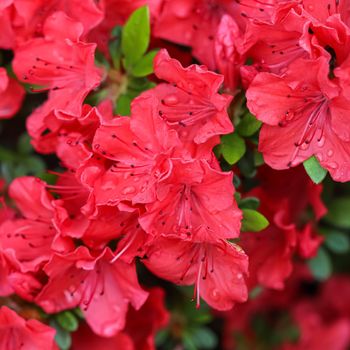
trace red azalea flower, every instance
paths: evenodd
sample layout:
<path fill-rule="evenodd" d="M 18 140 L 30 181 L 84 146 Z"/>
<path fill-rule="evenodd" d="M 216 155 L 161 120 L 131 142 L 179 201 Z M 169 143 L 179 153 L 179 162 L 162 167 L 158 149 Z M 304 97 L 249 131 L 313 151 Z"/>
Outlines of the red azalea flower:
<path fill-rule="evenodd" d="M 15 35 L 14 31 L 12 27 L 12 6 L 13 0 L 5 0 L 0 3 L 0 48 L 8 50 L 9 49 L 13 49 L 15 46 Z"/>
<path fill-rule="evenodd" d="M 13 0 L 13 18 L 12 25 L 13 29 L 16 34 L 16 41 L 18 45 L 35 37 L 43 36 L 43 30 L 44 24 L 47 18 L 57 11 L 61 11 L 65 12 L 67 16 L 83 24 L 83 35 L 85 35 L 100 23 L 103 18 L 103 13 L 96 2 L 93 0 L 89 0 L 82 2 L 79 0 L 33 0 L 29 1 L 25 0 Z"/>
<path fill-rule="evenodd" d="M 77 332 L 73 333 L 72 337 L 73 339 L 72 350 L 101 350 L 99 349 L 110 350 L 120 349 L 127 350 L 155 350 L 154 339 L 156 331 L 167 324 L 170 316 L 164 307 L 164 292 L 159 288 L 154 288 L 150 290 L 150 294 L 147 300 L 138 311 L 130 307 L 128 312 L 125 329 L 114 336 L 108 338 L 99 336 L 95 334 L 84 324 L 80 326 Z"/>
<path fill-rule="evenodd" d="M 131 118 L 127 117 L 116 118 L 100 126 L 95 135 L 93 145 L 94 150 L 110 162 L 104 174 L 93 184 L 97 205 L 106 205 L 116 204 L 123 200 L 130 200 L 134 203 L 147 203 L 155 200 L 155 183 L 169 176 L 172 168 L 171 158 L 174 153 L 175 147 L 179 146 L 180 142 L 175 131 L 170 129 L 167 125 L 158 115 L 156 109 L 156 100 L 153 96 L 140 97 L 133 101 Z"/>
<path fill-rule="evenodd" d="M 303 258 L 310 258 L 314 256 L 323 241 L 323 237 L 317 234 L 314 227 L 314 219 L 319 220 L 326 213 L 326 209 L 321 199 L 322 186 L 314 184 L 301 166 L 285 171 L 277 171 L 265 166 L 260 168 L 257 177 L 260 181 L 260 186 L 252 190 L 247 196 L 256 196 L 262 202 L 259 210 L 268 218 L 270 225 L 264 230 L 260 232 L 242 233 L 240 237 L 240 244 L 250 258 L 249 271 L 249 285 L 254 287 L 258 284 L 275 289 L 283 289 L 286 281 L 293 269 L 293 258 L 296 252 Z M 313 210 L 314 218 L 310 214 L 306 215 L 309 208 Z"/>
<path fill-rule="evenodd" d="M 232 173 L 224 173 L 213 169 L 204 161 L 192 161 L 188 162 L 174 161 L 174 167 L 171 176 L 157 185 L 157 200 L 153 203 L 147 204 L 145 213 L 140 216 L 139 222 L 145 231 L 155 236 L 164 236 L 175 237 L 198 242 L 214 242 L 221 238 L 235 238 L 239 236 L 242 215 L 234 199 L 234 188 L 232 184 Z"/>
<path fill-rule="evenodd" d="M 240 67 L 246 62 L 246 57 L 240 53 L 237 47 L 237 42 L 242 40 L 239 28 L 238 26 L 232 17 L 228 15 L 224 15 L 220 23 L 215 40 L 215 59 L 216 65 L 221 74 L 223 74 L 225 79 L 224 82 L 225 86 L 232 94 L 236 94 L 238 91 L 238 87 L 240 79 Z"/>
<path fill-rule="evenodd" d="M 289 65 L 299 58 L 309 58 L 312 54 L 311 48 L 305 43 L 311 36 L 308 30 L 309 21 L 299 8 L 290 8 L 288 13 L 281 11 L 276 11 L 276 18 L 273 24 L 269 23 L 249 22 L 244 38 L 241 42 L 237 44 L 239 51 L 243 52 L 248 57 L 257 65 L 260 71 L 267 71 L 278 74 L 283 74 Z"/>
<path fill-rule="evenodd" d="M 297 344 L 288 344 L 288 343 L 281 347 L 281 350 L 326 350 L 330 349 L 339 350 L 346 350 L 350 342 L 350 321 L 345 318 L 340 318 L 330 321 L 325 319 L 324 315 L 320 315 L 318 305 L 309 301 L 301 302 L 294 307 L 293 313 L 293 317 L 297 323 L 301 334 Z"/>
<path fill-rule="evenodd" d="M 95 333 L 102 336 L 113 336 L 124 327 L 128 304 L 131 303 L 137 310 L 141 307 L 149 294 L 140 288 L 137 279 L 135 265 L 128 264 L 119 259 L 112 262 L 113 256 L 111 250 L 107 248 L 99 254 L 92 255 L 86 247 L 81 246 L 71 253 L 64 255 L 56 254 L 43 269 L 50 279 L 35 300 L 46 312 L 51 313 L 75 307 L 79 305 L 82 309 L 88 323 Z"/>
<path fill-rule="evenodd" d="M 101 0 L 100 5 L 104 15 L 103 21 L 88 35 L 89 41 L 96 43 L 100 51 L 104 53 L 106 57 L 109 57 L 109 50 L 108 45 L 110 38 L 112 29 L 118 25 L 123 25 L 131 14 L 137 9 L 142 6 L 146 5 L 150 8 L 151 17 L 157 18 L 162 1 L 163 0 Z"/>
<path fill-rule="evenodd" d="M 214 244 L 204 243 L 194 243 L 178 240 L 166 238 L 160 238 L 153 242 L 147 253 L 147 259 L 143 260 L 144 264 L 156 275 L 160 277 L 181 285 L 195 285 L 194 296 L 198 308 L 200 306 L 200 296 L 212 307 L 218 310 L 228 310 L 232 308 L 236 302 L 242 302 L 247 300 L 247 288 L 245 282 L 245 277 L 247 273 L 248 263 L 248 258 L 239 246 L 223 241 L 218 241 Z"/>
<path fill-rule="evenodd" d="M 8 77 L 7 73 L 5 68 L 0 67 L 0 119 L 10 118 L 16 114 L 20 108 L 22 104 L 25 95 L 25 91 L 23 88 L 15 79 Z"/>
<path fill-rule="evenodd" d="M 330 16 L 339 14 L 341 19 L 345 24 L 349 26 L 350 22 L 350 15 L 348 5 L 349 5 L 347 0 L 327 1 L 329 0 L 320 0 L 317 2 L 317 6 L 315 6 L 315 2 L 312 0 L 303 0 L 302 3 L 304 8 L 306 12 L 317 20 L 325 23 Z"/>
<path fill-rule="evenodd" d="M 293 269 L 292 257 L 297 243 L 297 233 L 295 225 L 286 223 L 284 210 L 279 210 L 273 217 L 269 218 L 270 224 L 268 228 L 260 232 L 246 233 L 242 233 L 240 243 L 242 247 L 246 252 L 249 257 L 249 285 L 253 287 L 259 284 L 268 288 L 279 289 L 283 289 L 285 280 L 289 277 Z"/>
<path fill-rule="evenodd" d="M 234 1 L 226 0 L 183 0 L 174 2 L 166 0 L 163 5 L 162 10 L 156 19 L 154 29 L 154 36 L 181 44 L 193 47 L 193 54 L 198 60 L 206 65 L 211 69 L 215 69 L 214 49 L 213 48 L 215 35 L 222 16 L 226 13 L 233 13 L 237 6 Z"/>
<path fill-rule="evenodd" d="M 54 341 L 55 330 L 34 319 L 29 320 L 25 320 L 10 309 L 5 306 L 0 308 L 0 350 L 15 350 L 19 349 L 24 350 L 35 350 L 33 349 L 42 350 L 56 350 L 58 348 Z"/>
<path fill-rule="evenodd" d="M 15 260 L 20 267 L 21 272 L 36 271 L 42 267 L 43 263 L 48 261 L 51 257 L 54 251 L 70 251 L 74 246 L 70 239 L 66 239 L 59 236 L 58 232 L 53 225 L 54 210 L 52 204 L 53 198 L 46 192 L 46 185 L 44 182 L 32 177 L 24 177 L 15 179 L 10 187 L 9 192 L 10 196 L 16 203 L 24 218 L 9 220 L 5 221 L 0 227 L 0 234 L 1 240 L 0 247 L 0 251 Z"/>
<path fill-rule="evenodd" d="M 283 77 L 268 73 L 261 73 L 256 76 L 247 92 L 248 106 L 252 113 L 265 123 L 260 133 L 259 150 L 263 153 L 265 161 L 275 169 L 284 169 L 294 166 L 315 155 L 323 167 L 327 169 L 336 181 L 347 181 L 350 177 L 349 165 L 350 143 L 350 134 L 347 130 L 346 119 L 350 104 L 346 94 L 342 92 L 336 80 L 328 80 L 329 67 L 326 57 L 321 57 L 313 61 L 299 60 L 290 65 L 289 69 Z M 303 75 L 303 80 L 300 80 L 301 71 Z"/>
<path fill-rule="evenodd" d="M 103 337 L 96 334 L 91 330 L 87 324 L 81 324 L 78 330 L 72 334 L 72 345 L 71 350 L 109 350 L 121 349 L 124 350 L 136 350 L 131 337 L 124 333 L 120 332 L 115 335 L 111 337 Z"/>
<path fill-rule="evenodd" d="M 159 99 L 158 111 L 159 115 L 171 125 L 177 131 L 181 140 L 185 143 L 198 145 L 206 142 L 211 138 L 216 137 L 212 143 L 220 142 L 217 136 L 221 134 L 227 134 L 233 131 L 233 126 L 227 114 L 227 110 L 232 98 L 227 95 L 219 95 L 218 91 L 223 82 L 223 77 L 215 73 L 209 71 L 203 66 L 192 65 L 184 69 L 177 60 L 170 58 L 166 50 L 161 50 L 156 57 L 154 61 L 154 68 L 156 76 L 172 84 L 160 84 L 155 88 L 145 94 L 153 94 Z M 212 144 L 206 147 L 206 152 L 214 145 Z"/>
<path fill-rule="evenodd" d="M 47 117 L 52 111 L 57 118 L 65 120 L 70 120 L 81 117 L 82 106 L 84 99 L 90 91 L 99 85 L 101 78 L 101 71 L 94 65 L 94 53 L 96 45 L 81 42 L 80 38 L 83 32 L 83 28 L 82 24 L 71 19 L 62 12 L 56 12 L 45 20 L 43 31 L 45 37 L 30 40 L 18 47 L 15 51 L 15 57 L 13 61 L 13 67 L 16 74 L 19 79 L 27 83 L 43 86 L 43 90 L 49 90 L 49 99 L 44 105 L 34 112 L 33 118 L 41 119 Z"/>
<path fill-rule="evenodd" d="M 124 332 L 129 335 L 133 342 L 136 350 L 155 350 L 155 336 L 157 331 L 167 325 L 169 321 L 169 314 L 164 306 L 165 292 L 160 288 L 153 288 L 149 290 L 149 296 L 147 300 L 139 310 L 135 310 L 134 308 L 130 308 L 127 315 L 126 328 L 125 326 Z"/>

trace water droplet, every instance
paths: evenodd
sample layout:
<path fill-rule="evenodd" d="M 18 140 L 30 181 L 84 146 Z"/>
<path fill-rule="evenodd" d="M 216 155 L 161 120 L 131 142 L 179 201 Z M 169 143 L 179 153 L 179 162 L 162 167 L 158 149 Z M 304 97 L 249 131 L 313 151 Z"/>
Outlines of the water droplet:
<path fill-rule="evenodd" d="M 323 154 L 321 153 L 317 153 L 316 156 L 317 157 L 319 161 L 323 161 Z"/>
<path fill-rule="evenodd" d="M 239 279 L 239 280 L 243 278 L 243 277 L 242 273 L 238 273 L 237 275 L 237 279 Z"/>
<path fill-rule="evenodd" d="M 299 148 L 302 150 L 307 150 L 309 148 L 310 144 L 308 143 L 303 142 L 305 143 L 301 144 Z"/>
<path fill-rule="evenodd" d="M 334 154 L 333 150 L 331 149 L 330 148 L 327 152 L 327 156 L 330 157 Z"/>
<path fill-rule="evenodd" d="M 113 190 L 115 187 L 115 183 L 112 181 L 108 181 L 104 182 L 101 188 L 102 188 L 102 190 L 106 191 Z"/>
<path fill-rule="evenodd" d="M 314 6 L 312 5 L 308 5 L 308 9 L 309 11 L 313 11 L 314 10 Z"/>
<path fill-rule="evenodd" d="M 333 169 L 337 169 L 338 167 L 338 163 L 334 162 L 330 162 L 329 164 L 328 162 L 328 166 Z"/>
<path fill-rule="evenodd" d="M 125 188 L 124 189 L 122 192 L 122 194 L 131 194 L 135 192 L 136 191 L 135 187 L 131 186 L 129 186 Z"/>
<path fill-rule="evenodd" d="M 166 96 L 164 99 L 164 104 L 169 105 L 167 106 L 172 106 L 177 104 L 179 100 L 178 101 L 178 97 L 174 94 L 173 94 Z"/>
<path fill-rule="evenodd" d="M 220 291 L 218 289 L 214 288 L 211 292 L 211 295 L 214 300 L 218 300 L 220 297 Z"/>
<path fill-rule="evenodd" d="M 294 113 L 292 111 L 288 110 L 285 114 L 285 120 L 288 121 L 292 120 L 294 116 Z"/>
<path fill-rule="evenodd" d="M 325 143 L 325 138 L 323 135 L 317 142 L 317 143 L 319 147 L 323 147 Z"/>

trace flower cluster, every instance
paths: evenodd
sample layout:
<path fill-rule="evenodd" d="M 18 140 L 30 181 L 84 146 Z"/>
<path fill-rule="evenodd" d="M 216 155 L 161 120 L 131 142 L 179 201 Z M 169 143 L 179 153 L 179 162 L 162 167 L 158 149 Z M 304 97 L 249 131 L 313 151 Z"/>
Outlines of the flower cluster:
<path fill-rule="evenodd" d="M 207 348 L 195 323 L 186 329 L 191 312 L 178 301 L 191 299 L 183 286 L 191 286 L 196 309 L 211 307 L 226 322 L 222 348 L 235 349 L 239 341 L 231 335 L 238 332 L 248 341 L 248 348 L 259 347 L 259 335 L 249 322 L 258 314 L 286 310 L 301 332 L 298 342 L 280 341 L 276 349 L 291 350 L 331 348 L 345 350 L 350 342 L 350 314 L 335 302 L 330 304 L 333 290 L 350 287 L 346 275 L 334 276 L 322 285 L 317 284 L 316 299 L 308 298 L 300 286 L 312 291 L 316 279 L 326 279 L 319 266 L 331 269 L 327 245 L 332 252 L 345 251 L 350 244 L 345 231 L 350 228 L 350 220 L 338 213 L 350 203 L 346 197 L 335 203 L 340 192 L 331 180 L 345 182 L 350 180 L 350 128 L 346 119 L 350 109 L 350 5 L 348 1 L 276 0 L 85 0 L 5 0 L 0 6 L 0 120 L 19 116 L 3 125 L 17 125 L 23 117 L 31 146 L 20 140 L 16 150 L 11 149 L 16 132 L 4 133 L 5 147 L 0 146 L 1 173 L 0 180 L 0 349 L 12 350 L 155 349 L 155 333 L 164 326 L 163 339 L 171 338 L 167 350 L 184 342 L 186 349 Z M 263 292 L 254 300 L 244 303 L 263 287 Z M 331 178 L 321 185 L 328 171 Z M 320 344 L 320 334 L 325 334 L 324 344 Z"/>

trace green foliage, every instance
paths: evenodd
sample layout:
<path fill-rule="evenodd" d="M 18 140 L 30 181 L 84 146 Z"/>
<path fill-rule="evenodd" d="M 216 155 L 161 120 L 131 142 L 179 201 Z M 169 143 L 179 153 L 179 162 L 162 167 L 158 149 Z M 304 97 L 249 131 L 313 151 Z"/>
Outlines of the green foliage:
<path fill-rule="evenodd" d="M 145 78 L 129 78 L 128 85 L 125 93 L 120 96 L 117 101 L 116 106 L 116 112 L 121 115 L 125 116 L 130 115 L 130 109 L 132 100 L 143 92 L 149 89 L 154 87 L 155 85 L 154 83 Z"/>
<path fill-rule="evenodd" d="M 338 231 L 328 232 L 325 239 L 325 243 L 328 249 L 334 253 L 337 254 L 344 254 L 348 252 L 349 252 L 350 244 L 349 236 L 347 234 Z"/>
<path fill-rule="evenodd" d="M 207 327 L 202 327 L 194 330 L 191 335 L 192 340 L 194 344 L 197 349 L 211 349 L 215 348 L 218 342 L 216 334 L 209 328 Z"/>
<path fill-rule="evenodd" d="M 118 26 L 114 27 L 111 33 L 111 40 L 109 44 L 109 50 L 113 64 L 114 68 L 118 70 L 121 68 L 122 51 L 121 46 L 122 27 L 118 25 Z"/>
<path fill-rule="evenodd" d="M 245 140 L 241 138 L 237 133 L 234 133 L 232 134 L 225 135 L 221 137 L 221 144 L 219 147 L 219 153 L 221 153 L 225 160 L 231 165 L 235 164 L 236 163 L 241 159 L 244 154 L 246 150 Z"/>
<path fill-rule="evenodd" d="M 146 54 L 135 64 L 131 70 L 131 74 L 136 77 L 144 77 L 152 73 L 153 71 L 153 61 L 155 57 L 158 52 L 158 50 L 154 50 L 150 51 Z"/>
<path fill-rule="evenodd" d="M 318 281 L 323 281 L 330 277 L 330 276 L 332 272 L 332 263 L 329 255 L 325 249 L 321 247 L 320 246 L 317 256 L 312 259 L 308 260 L 308 265 L 315 279 L 320 280 Z"/>
<path fill-rule="evenodd" d="M 21 176 L 29 175 L 40 176 L 44 173 L 46 168 L 44 162 L 41 157 L 35 155 L 32 146 L 31 147 L 29 136 L 26 134 L 24 134 L 19 137 L 16 150 L 12 151 L 7 148 L 0 146 L 0 150 L 1 176 L 9 183 L 15 178 Z"/>
<path fill-rule="evenodd" d="M 260 204 L 260 200 L 258 198 L 254 197 L 247 197 L 245 198 L 240 200 L 239 203 L 239 207 L 242 209 L 251 209 L 256 210 L 258 209 Z"/>
<path fill-rule="evenodd" d="M 150 40 L 150 17 L 149 10 L 147 6 L 143 6 L 134 11 L 129 18 L 124 27 L 122 31 L 122 38 L 121 43 L 122 53 L 124 57 L 125 66 L 128 70 L 132 70 L 132 67 L 139 61 L 145 53 L 148 47 Z"/>
<path fill-rule="evenodd" d="M 79 322 L 74 314 L 70 311 L 64 311 L 58 314 L 57 314 L 55 318 L 57 322 L 64 330 L 69 332 L 73 332 L 77 330 L 79 325 Z"/>
<path fill-rule="evenodd" d="M 319 163 L 316 157 L 312 156 L 307 160 L 303 163 L 305 169 L 307 173 L 311 179 L 315 184 L 319 184 L 323 181 L 327 174 L 327 170 L 322 167 Z"/>
<path fill-rule="evenodd" d="M 262 123 L 258 120 L 250 113 L 249 112 L 243 116 L 236 128 L 236 130 L 241 136 L 246 137 L 252 136 L 254 134 L 258 131 Z"/>
<path fill-rule="evenodd" d="M 55 340 L 57 344 L 61 350 L 66 350 L 70 349 L 72 342 L 71 336 L 69 332 L 62 328 L 55 320 L 51 320 L 50 322 L 50 326 L 56 330 Z"/>
<path fill-rule="evenodd" d="M 242 232 L 257 232 L 262 230 L 266 228 L 269 224 L 268 220 L 266 219 L 264 215 L 255 210 L 249 209 L 242 209 L 243 213 L 242 228 Z"/>
<path fill-rule="evenodd" d="M 327 222 L 335 226 L 340 228 L 349 229 L 350 227 L 350 197 L 341 197 L 335 199 L 331 201 L 328 207 L 328 212 L 324 219 Z"/>
<path fill-rule="evenodd" d="M 258 297 L 259 296 L 260 296 L 264 289 L 260 286 L 257 286 L 253 288 L 249 293 L 249 299 L 252 300 Z"/>

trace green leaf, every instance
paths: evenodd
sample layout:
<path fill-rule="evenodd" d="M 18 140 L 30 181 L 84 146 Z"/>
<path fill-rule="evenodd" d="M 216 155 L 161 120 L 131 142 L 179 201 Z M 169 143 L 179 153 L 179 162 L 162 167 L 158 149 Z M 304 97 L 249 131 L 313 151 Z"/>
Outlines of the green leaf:
<path fill-rule="evenodd" d="M 321 183 L 326 176 L 327 172 L 327 170 L 322 167 L 318 161 L 315 156 L 310 157 L 310 158 L 303 162 L 304 167 L 307 173 L 314 183 L 317 184 Z"/>
<path fill-rule="evenodd" d="M 22 165 L 25 166 L 25 173 L 22 175 L 37 175 L 43 173 L 46 169 L 43 159 L 38 156 L 29 156 L 31 157 L 24 158 L 22 161 Z"/>
<path fill-rule="evenodd" d="M 326 235 L 325 243 L 328 248 L 333 252 L 337 254 L 343 254 L 349 251 L 350 245 L 350 243 L 348 235 L 344 233 L 340 232 L 331 232 Z"/>
<path fill-rule="evenodd" d="M 134 11 L 128 20 L 123 29 L 122 34 L 122 40 L 121 45 L 123 54 L 125 58 L 125 65 L 127 69 L 130 69 L 133 65 L 139 61 L 146 51 L 148 47 L 150 39 L 150 17 L 149 10 L 147 6 L 143 6 Z"/>
<path fill-rule="evenodd" d="M 19 138 L 17 145 L 18 152 L 23 155 L 27 155 L 31 153 L 33 150 L 30 141 L 31 140 L 28 134 L 27 133 L 23 133 Z"/>
<path fill-rule="evenodd" d="M 264 164 L 264 159 L 262 154 L 256 150 L 254 150 L 254 164 L 256 167 L 260 166 Z"/>
<path fill-rule="evenodd" d="M 53 327 L 56 331 L 55 340 L 57 344 L 61 350 L 68 350 L 71 346 L 72 342 L 70 333 L 65 330 L 54 320 L 53 319 L 50 323 L 51 327 Z"/>
<path fill-rule="evenodd" d="M 217 345 L 218 342 L 216 334 L 210 329 L 206 327 L 202 327 L 194 330 L 192 334 L 192 339 L 197 348 L 202 349 L 214 349 Z"/>
<path fill-rule="evenodd" d="M 324 218 L 325 221 L 337 227 L 346 229 L 350 228 L 350 197 L 341 197 L 343 198 L 338 198 L 334 200 L 329 204 L 328 208 L 328 212 L 326 216 Z"/>
<path fill-rule="evenodd" d="M 266 228 L 269 224 L 268 220 L 266 219 L 264 215 L 255 210 L 249 209 L 242 209 L 243 213 L 242 228 L 242 232 L 257 232 L 262 230 Z"/>
<path fill-rule="evenodd" d="M 257 171 L 256 167 L 254 163 L 254 153 L 252 152 L 246 152 L 244 156 L 240 159 L 237 165 L 238 165 L 240 171 L 240 175 L 246 177 L 250 179 L 253 179 L 256 175 Z"/>
<path fill-rule="evenodd" d="M 252 136 L 254 134 L 258 131 L 262 123 L 254 117 L 251 113 L 248 113 L 244 115 L 244 116 L 241 120 L 237 126 L 236 130 L 241 136 L 246 137 Z"/>
<path fill-rule="evenodd" d="M 148 90 L 156 86 L 156 84 L 150 81 L 146 78 L 138 77 L 130 77 L 128 81 L 128 94 L 134 98 L 138 96 L 141 92 Z"/>
<path fill-rule="evenodd" d="M 245 141 L 236 133 L 233 134 L 225 135 L 221 137 L 221 152 L 225 160 L 231 165 L 232 165 L 239 161 L 245 153 L 246 149 Z"/>
<path fill-rule="evenodd" d="M 253 288 L 249 293 L 249 299 L 253 300 L 254 299 L 258 297 L 263 291 L 264 290 L 263 287 L 259 286 L 257 286 Z"/>
<path fill-rule="evenodd" d="M 260 200 L 258 198 L 254 197 L 248 197 L 241 199 L 239 202 L 239 207 L 242 209 L 250 209 L 257 210 L 260 204 Z"/>
<path fill-rule="evenodd" d="M 131 70 L 131 74 L 136 77 L 144 77 L 152 73 L 153 73 L 153 62 L 154 58 L 158 52 L 158 50 L 152 50 L 145 55 L 135 64 Z"/>
<path fill-rule="evenodd" d="M 192 335 L 190 333 L 186 332 L 184 332 L 182 342 L 183 340 L 183 345 L 185 350 L 198 350 L 192 338 Z"/>
<path fill-rule="evenodd" d="M 81 319 L 85 319 L 85 317 L 83 313 L 79 307 L 76 308 L 72 310 L 77 317 Z"/>
<path fill-rule="evenodd" d="M 112 59 L 113 65 L 115 69 L 119 70 L 122 56 L 121 45 L 122 27 L 118 25 L 118 26 L 114 27 L 111 33 L 111 41 L 109 44 L 109 52 Z"/>
<path fill-rule="evenodd" d="M 130 107 L 132 99 L 133 98 L 126 94 L 122 94 L 117 101 L 116 108 L 117 115 L 118 114 L 123 116 L 127 116 L 130 115 L 131 112 Z"/>
<path fill-rule="evenodd" d="M 162 329 L 156 333 L 155 340 L 155 344 L 158 346 L 160 346 L 164 344 L 169 336 L 169 330 L 167 329 Z"/>
<path fill-rule="evenodd" d="M 308 265 L 314 277 L 318 280 L 323 281 L 330 277 L 330 276 L 332 272 L 332 266 L 330 258 L 327 252 L 321 247 L 320 246 L 317 256 L 312 259 L 308 260 Z"/>
<path fill-rule="evenodd" d="M 73 332 L 77 330 L 79 326 L 79 323 L 77 319 L 73 313 L 69 311 L 64 311 L 56 315 L 56 320 L 61 327 L 65 330 L 69 332 Z"/>

